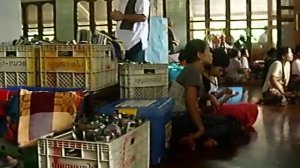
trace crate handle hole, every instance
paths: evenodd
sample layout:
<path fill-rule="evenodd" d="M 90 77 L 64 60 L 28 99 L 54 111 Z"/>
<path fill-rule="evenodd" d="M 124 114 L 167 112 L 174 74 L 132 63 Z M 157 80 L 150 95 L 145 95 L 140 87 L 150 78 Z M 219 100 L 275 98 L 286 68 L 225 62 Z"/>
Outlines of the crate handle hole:
<path fill-rule="evenodd" d="M 73 57 L 73 51 L 58 51 L 58 57 Z"/>
<path fill-rule="evenodd" d="M 6 57 L 17 57 L 17 51 L 6 51 Z"/>
<path fill-rule="evenodd" d="M 130 142 L 130 145 L 133 145 L 135 142 L 135 138 L 132 138 Z"/>
<path fill-rule="evenodd" d="M 79 158 L 82 158 L 81 151 L 81 149 L 76 149 L 64 148 L 65 157 L 66 156 Z"/>
<path fill-rule="evenodd" d="M 155 69 L 144 69 L 144 74 L 155 74 Z"/>

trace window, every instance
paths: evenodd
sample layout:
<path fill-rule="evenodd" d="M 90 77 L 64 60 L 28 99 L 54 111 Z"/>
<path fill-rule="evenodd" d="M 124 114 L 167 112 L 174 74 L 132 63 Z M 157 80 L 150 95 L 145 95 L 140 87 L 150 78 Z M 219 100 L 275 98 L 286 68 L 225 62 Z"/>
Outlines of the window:
<path fill-rule="evenodd" d="M 268 26 L 268 20 L 252 20 L 251 25 L 252 28 L 257 28 L 255 29 L 259 28 L 263 28 L 267 26 Z"/>
<path fill-rule="evenodd" d="M 252 19 L 268 19 L 268 1 L 266 0 L 251 0 L 252 14 Z"/>
<path fill-rule="evenodd" d="M 189 18 L 190 22 L 189 29 L 190 27 L 190 38 L 202 38 L 206 35 L 211 34 L 217 35 L 224 34 L 228 35 L 228 32 L 236 41 L 241 35 L 243 36 L 252 35 L 251 42 L 254 43 L 258 41 L 260 35 L 265 32 L 264 28 L 267 26 L 272 29 L 272 36 L 273 41 L 277 41 L 276 34 L 277 34 L 276 27 L 276 0 L 250 0 L 251 8 L 249 8 L 248 0 L 228 0 L 230 1 L 222 0 L 189 0 L 190 8 Z M 290 1 L 284 5 L 291 5 L 291 0 L 281 0 L 284 1 Z M 272 20 L 272 25 L 267 25 L 269 24 L 268 19 Z M 209 7 L 204 3 L 209 1 Z M 270 10 L 270 19 L 268 14 L 268 10 Z M 206 15 L 209 11 L 209 17 Z M 251 9 L 251 11 L 247 11 L 247 9 Z M 291 15 L 293 13 L 285 13 Z"/>
<path fill-rule="evenodd" d="M 210 0 L 210 19 L 214 21 L 215 20 L 226 20 L 225 13 L 226 9 L 225 0 Z"/>
<path fill-rule="evenodd" d="M 110 32 L 109 28 L 110 30 L 111 28 L 113 33 L 116 29 L 116 22 L 112 20 L 111 21 L 112 27 L 109 27 L 109 22 L 110 18 L 108 16 L 108 12 L 112 11 L 118 6 L 119 2 L 118 0 L 114 0 L 112 4 L 111 9 L 108 9 L 107 1 L 103 0 L 99 0 L 95 2 L 95 12 L 96 26 L 96 30 L 100 31 L 102 30 L 108 32 Z"/>
<path fill-rule="evenodd" d="M 111 34 L 115 29 L 116 27 L 116 23 L 109 18 L 111 17 L 107 14 L 111 12 L 115 5 L 120 0 L 116 0 L 116 2 L 112 1 L 100 0 L 75 0 L 76 5 L 75 28 L 75 33 L 76 31 L 84 29 L 92 31 L 90 32 L 99 31 L 105 31 Z M 76 32 L 75 37 L 77 34 Z"/>
<path fill-rule="evenodd" d="M 24 9 L 29 12 L 28 13 L 27 17 L 28 23 L 27 22 L 28 26 L 28 37 L 32 37 L 31 38 L 35 35 L 38 35 L 38 8 L 37 6 L 32 4 L 33 5 L 29 5 Z"/>
<path fill-rule="evenodd" d="M 230 23 L 231 29 L 243 29 L 247 28 L 247 22 L 245 21 L 231 21 Z"/>
<path fill-rule="evenodd" d="M 55 39 L 55 14 L 54 10 L 55 2 L 51 1 L 45 1 L 41 2 L 34 2 L 22 3 L 22 8 L 23 30 L 23 35 L 31 40 L 34 36 L 36 36 L 40 39 L 48 40 L 52 41 L 51 40 Z"/>
<path fill-rule="evenodd" d="M 231 30 L 230 35 L 231 33 L 231 35 L 234 39 L 234 41 L 238 40 L 240 37 L 241 36 L 246 36 L 246 31 L 244 30 Z"/>
<path fill-rule="evenodd" d="M 253 43 L 257 43 L 262 35 L 266 32 L 265 31 L 264 29 L 253 29 L 252 32 L 252 41 Z"/>
<path fill-rule="evenodd" d="M 90 19 L 90 3 L 86 1 L 79 1 L 77 4 L 77 20 L 78 30 L 85 29 L 91 30 L 90 27 L 91 24 Z"/>
<path fill-rule="evenodd" d="M 190 20 L 193 21 L 205 21 L 205 0 L 190 0 Z"/>
<path fill-rule="evenodd" d="M 230 0 L 230 14 L 231 20 L 246 20 L 246 0 Z"/>
<path fill-rule="evenodd" d="M 204 39 L 206 35 L 205 36 L 205 31 L 192 31 L 191 36 L 192 39 L 203 39 L 204 41 Z"/>
<path fill-rule="evenodd" d="M 200 29 L 205 30 L 205 22 L 192 22 L 191 26 L 189 27 L 193 30 L 199 30 Z"/>
<path fill-rule="evenodd" d="M 190 19 L 190 38 L 193 39 L 197 38 L 200 39 L 204 39 L 206 35 L 206 30 L 205 32 L 206 27 L 205 22 L 205 0 L 190 0 L 189 9 L 189 15 L 188 15 Z"/>
<path fill-rule="evenodd" d="M 217 21 L 213 22 L 214 21 L 210 22 L 210 29 L 225 29 L 226 28 L 226 24 L 225 21 Z"/>
<path fill-rule="evenodd" d="M 294 6 L 294 0 L 281 0 L 281 5 L 284 6 Z"/>
<path fill-rule="evenodd" d="M 277 0 L 272 0 L 272 15 L 275 16 L 276 16 L 276 13 L 277 9 L 276 11 L 277 7 Z"/>
<path fill-rule="evenodd" d="M 54 40 L 55 33 L 54 22 L 54 6 L 48 3 L 42 6 L 42 14 L 43 32 L 43 38 L 44 40 L 48 40 L 50 41 Z"/>

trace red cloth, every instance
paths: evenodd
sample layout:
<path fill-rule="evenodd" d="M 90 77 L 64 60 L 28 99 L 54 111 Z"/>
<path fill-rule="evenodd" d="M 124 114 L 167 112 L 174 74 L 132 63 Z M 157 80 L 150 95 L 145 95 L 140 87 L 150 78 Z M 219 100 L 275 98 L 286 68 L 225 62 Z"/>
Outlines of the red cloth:
<path fill-rule="evenodd" d="M 10 95 L 10 91 L 6 90 L 0 90 L 0 117 L 4 117 L 6 116 L 6 112 L 9 101 Z"/>
<path fill-rule="evenodd" d="M 258 108 L 256 104 L 246 103 L 242 103 L 238 104 L 225 104 L 220 106 L 220 108 L 219 113 L 223 115 L 234 117 L 236 119 L 244 126 L 251 129 L 254 123 L 256 122 L 258 114 Z"/>
<path fill-rule="evenodd" d="M 17 144 L 17 138 L 18 124 L 10 122 L 11 121 L 8 121 L 7 126 L 6 133 L 5 131 L 4 137 L 5 141 L 9 142 L 10 143 Z"/>

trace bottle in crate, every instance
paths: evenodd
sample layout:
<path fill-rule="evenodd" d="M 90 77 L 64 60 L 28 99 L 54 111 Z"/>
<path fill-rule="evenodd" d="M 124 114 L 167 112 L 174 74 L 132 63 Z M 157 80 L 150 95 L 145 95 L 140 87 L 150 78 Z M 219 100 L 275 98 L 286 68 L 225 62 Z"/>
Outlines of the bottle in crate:
<path fill-rule="evenodd" d="M 126 111 L 131 110 L 137 111 L 137 117 L 141 117 L 150 121 L 150 137 L 151 141 L 150 148 L 150 161 L 151 165 L 157 165 L 164 156 L 169 146 L 169 142 L 171 137 L 171 131 L 172 127 L 171 120 L 171 112 L 173 108 L 174 104 L 174 100 L 170 98 L 158 98 L 160 99 L 151 100 L 147 99 L 147 100 L 140 100 L 135 99 L 127 100 L 119 100 L 107 105 L 103 106 L 95 111 L 99 114 L 113 114 L 117 111 L 122 111 L 122 110 Z"/>

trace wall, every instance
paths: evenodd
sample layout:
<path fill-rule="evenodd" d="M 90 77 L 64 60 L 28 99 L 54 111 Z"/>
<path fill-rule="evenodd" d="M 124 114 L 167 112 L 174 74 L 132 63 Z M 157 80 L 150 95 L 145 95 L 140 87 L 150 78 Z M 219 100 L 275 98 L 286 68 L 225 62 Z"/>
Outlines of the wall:
<path fill-rule="evenodd" d="M 19 38 L 22 34 L 22 30 L 21 11 L 21 5 L 20 0 L 0 0 L 0 44 L 3 42 L 11 42 L 15 39 Z"/>
<path fill-rule="evenodd" d="M 175 36 L 179 41 L 180 39 L 180 46 L 181 48 L 185 46 L 187 40 L 186 31 L 187 33 L 186 18 L 187 17 L 186 10 L 186 1 L 184 0 L 166 0 L 167 2 L 167 17 L 172 19 L 174 23 L 173 31 L 174 31 Z"/>

